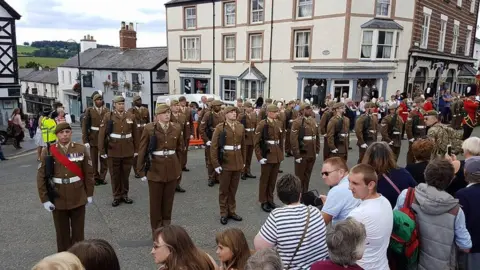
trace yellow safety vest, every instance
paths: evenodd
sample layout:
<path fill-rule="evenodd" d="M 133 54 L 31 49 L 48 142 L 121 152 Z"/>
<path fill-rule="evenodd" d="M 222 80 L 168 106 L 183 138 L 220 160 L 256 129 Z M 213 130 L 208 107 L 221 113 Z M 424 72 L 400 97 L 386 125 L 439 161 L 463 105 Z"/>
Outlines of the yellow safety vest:
<path fill-rule="evenodd" d="M 56 123 L 55 120 L 47 117 L 44 117 L 41 122 L 41 126 L 42 136 L 44 142 L 47 143 L 55 142 L 57 139 L 55 132 L 56 127 Z"/>

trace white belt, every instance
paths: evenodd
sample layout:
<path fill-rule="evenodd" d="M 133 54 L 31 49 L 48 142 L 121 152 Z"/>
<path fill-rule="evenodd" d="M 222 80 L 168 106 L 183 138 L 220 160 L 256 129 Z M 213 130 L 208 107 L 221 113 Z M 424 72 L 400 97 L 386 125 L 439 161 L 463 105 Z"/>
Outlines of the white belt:
<path fill-rule="evenodd" d="M 76 182 L 81 180 L 80 177 L 76 176 L 75 177 L 67 178 L 53 178 L 53 182 L 57 184 L 68 184 Z"/>
<path fill-rule="evenodd" d="M 245 131 L 250 132 L 252 132 L 256 130 L 253 128 L 246 128 Z"/>
<path fill-rule="evenodd" d="M 173 155 L 177 152 L 174 150 L 163 150 L 159 151 L 153 151 L 152 154 L 158 156 L 164 156 Z"/>
<path fill-rule="evenodd" d="M 346 133 L 341 133 L 340 136 L 345 137 L 347 137 L 348 134 Z"/>
<path fill-rule="evenodd" d="M 132 136 L 132 134 L 115 134 L 113 133 L 109 135 L 111 136 L 109 137 L 114 138 L 120 139 L 131 138 Z"/>
<path fill-rule="evenodd" d="M 456 117 L 458 115 L 453 115 L 453 117 Z"/>
<path fill-rule="evenodd" d="M 417 128 L 419 129 L 423 129 L 426 127 L 422 125 L 418 125 Z"/>
<path fill-rule="evenodd" d="M 225 145 L 224 148 L 224 150 L 228 150 L 233 151 L 239 150 L 241 149 L 241 145 L 234 146 L 230 145 Z"/>
<path fill-rule="evenodd" d="M 398 135 L 401 133 L 396 131 L 394 132 L 393 133 L 393 134 Z"/>
<path fill-rule="evenodd" d="M 97 127 L 91 126 L 90 129 L 95 131 L 99 131 L 99 127 Z"/>
<path fill-rule="evenodd" d="M 316 136 L 305 136 L 304 135 L 303 140 L 308 140 L 306 141 L 311 140 L 315 140 L 316 138 Z"/>
<path fill-rule="evenodd" d="M 292 119 L 290 120 L 289 121 L 289 122 L 293 122 L 295 120 Z"/>
<path fill-rule="evenodd" d="M 376 130 L 369 130 L 370 133 L 376 133 Z"/>
<path fill-rule="evenodd" d="M 279 144 L 279 140 L 267 140 L 266 142 L 269 144 L 274 145 Z"/>
<path fill-rule="evenodd" d="M 137 127 L 143 127 L 147 124 L 137 124 Z"/>

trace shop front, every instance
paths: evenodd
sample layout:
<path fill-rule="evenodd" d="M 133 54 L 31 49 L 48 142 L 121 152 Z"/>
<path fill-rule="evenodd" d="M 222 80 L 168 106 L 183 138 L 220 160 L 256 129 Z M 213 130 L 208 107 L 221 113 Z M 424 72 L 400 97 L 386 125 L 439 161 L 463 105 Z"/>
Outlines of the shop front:
<path fill-rule="evenodd" d="M 42 112 L 44 108 L 52 108 L 55 100 L 55 98 L 42 96 L 31 94 L 24 93 L 23 96 L 26 106 L 24 113 L 25 112 L 29 114 L 37 114 Z"/>
<path fill-rule="evenodd" d="M 80 110 L 80 102 L 78 99 L 78 93 L 72 90 L 63 90 L 65 103 L 67 103 L 63 105 L 68 109 L 68 113 L 73 116 L 77 119 L 79 119 L 81 113 Z"/>
<path fill-rule="evenodd" d="M 14 109 L 17 108 L 21 107 L 21 103 L 19 102 L 20 96 L 21 98 L 20 91 L 20 86 L 14 86 L 7 88 L 9 89 L 2 88 L 4 89 L 0 89 L 0 126 L 4 126 L 8 125 L 8 121 Z"/>
<path fill-rule="evenodd" d="M 211 85 L 210 87 L 211 79 L 211 69 L 204 69 L 198 68 L 190 69 L 180 68 L 176 70 L 179 72 L 181 90 L 180 91 L 181 94 L 207 94 L 211 93 Z"/>

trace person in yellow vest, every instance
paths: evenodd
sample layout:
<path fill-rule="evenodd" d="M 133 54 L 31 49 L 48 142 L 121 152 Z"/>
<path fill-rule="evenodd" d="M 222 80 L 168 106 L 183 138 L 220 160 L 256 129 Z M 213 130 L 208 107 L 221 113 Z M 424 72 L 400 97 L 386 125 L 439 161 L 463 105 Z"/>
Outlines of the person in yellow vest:
<path fill-rule="evenodd" d="M 47 144 L 55 143 L 57 139 L 55 131 L 57 125 L 55 121 L 51 116 L 51 108 L 45 108 L 44 111 L 44 117 L 42 117 L 40 124 L 40 128 L 42 133 L 42 137 L 43 141 Z"/>

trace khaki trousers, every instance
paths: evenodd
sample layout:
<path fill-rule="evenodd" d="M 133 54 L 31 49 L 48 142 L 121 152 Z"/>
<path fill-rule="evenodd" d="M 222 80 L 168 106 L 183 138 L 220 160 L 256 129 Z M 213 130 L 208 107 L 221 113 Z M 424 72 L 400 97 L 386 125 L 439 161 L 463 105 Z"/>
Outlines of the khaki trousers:
<path fill-rule="evenodd" d="M 128 196 L 129 188 L 129 177 L 133 163 L 133 157 L 122 158 L 108 157 L 108 166 L 110 171 L 112 191 L 114 199 L 121 199 Z"/>
<path fill-rule="evenodd" d="M 246 159 L 245 168 L 243 169 L 243 173 L 251 173 L 251 169 L 250 171 L 251 166 L 252 158 L 254 150 L 254 146 L 252 145 L 246 145 Z"/>
<path fill-rule="evenodd" d="M 157 228 L 159 228 L 171 224 L 174 199 L 176 184 L 177 186 L 177 181 L 162 182 L 148 181 L 149 191 L 149 196 L 150 220 L 152 232 L 152 239 L 154 236 L 153 234 Z"/>
<path fill-rule="evenodd" d="M 285 141 L 285 153 L 291 154 L 291 143 L 290 138 L 291 130 L 289 129 L 286 130 Z"/>
<path fill-rule="evenodd" d="M 138 156 L 134 157 L 133 158 L 133 162 L 132 166 L 135 174 L 137 175 L 137 174 L 141 176 L 141 177 L 145 176 L 144 169 L 144 165 L 143 165 L 139 167 L 137 165 L 137 160 Z"/>
<path fill-rule="evenodd" d="M 303 193 L 308 192 L 310 179 L 316 159 L 315 157 L 303 157 L 300 163 L 298 163 L 294 161 L 294 167 L 295 175 L 300 179 L 302 186 L 302 191 Z"/>
<path fill-rule="evenodd" d="M 206 146 L 205 150 L 206 166 L 207 166 L 208 180 L 212 180 L 216 181 L 217 180 L 216 173 L 211 162 L 211 158 L 210 154 L 211 148 L 210 146 Z"/>
<path fill-rule="evenodd" d="M 220 182 L 219 187 L 219 197 L 220 215 L 228 217 L 236 214 L 236 193 L 238 188 L 240 177 L 241 171 L 222 171 L 218 177 Z"/>
<path fill-rule="evenodd" d="M 325 136 L 324 137 L 323 157 L 324 162 L 327 158 L 328 159 L 330 152 L 328 145 L 327 137 Z"/>
<path fill-rule="evenodd" d="M 72 245 L 76 243 L 84 240 L 85 211 L 85 205 L 73 209 L 67 210 L 54 210 L 52 213 L 56 232 L 57 250 L 58 252 L 67 251 Z"/>
<path fill-rule="evenodd" d="M 187 160 L 188 160 L 188 156 L 189 142 L 191 140 L 188 140 L 184 143 L 186 143 L 185 148 L 186 146 L 186 150 L 184 151 L 182 151 L 182 157 L 181 161 L 182 169 L 185 168 L 186 168 Z"/>
<path fill-rule="evenodd" d="M 92 162 L 92 166 L 94 171 L 94 179 L 106 180 L 105 179 L 108 169 L 107 160 L 99 157 L 99 155 L 98 146 L 91 146 L 90 149 L 90 154 Z M 100 164 L 100 171 L 99 173 L 98 168 L 99 162 Z M 100 162 L 99 161 L 100 158 Z"/>
<path fill-rule="evenodd" d="M 273 195 L 280 165 L 280 163 L 268 163 L 261 166 L 261 173 L 259 185 L 259 202 L 262 203 L 270 202 L 273 203 Z"/>

